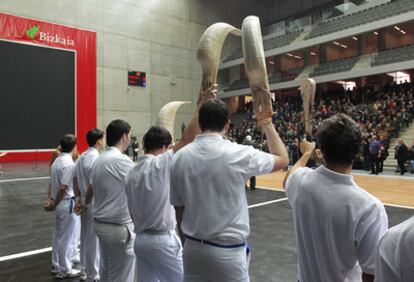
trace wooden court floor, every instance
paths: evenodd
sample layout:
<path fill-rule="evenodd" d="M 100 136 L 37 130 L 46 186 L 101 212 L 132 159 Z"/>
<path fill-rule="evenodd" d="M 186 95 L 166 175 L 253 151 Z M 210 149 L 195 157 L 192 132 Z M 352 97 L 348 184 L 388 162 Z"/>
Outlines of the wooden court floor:
<path fill-rule="evenodd" d="M 355 182 L 361 187 L 379 199 L 385 204 L 412 207 L 414 208 L 414 177 L 399 177 L 376 175 L 369 175 L 353 174 Z M 270 174 L 257 177 L 257 186 L 278 190 L 282 189 L 283 180 L 287 172 L 285 171 L 281 171 Z"/>

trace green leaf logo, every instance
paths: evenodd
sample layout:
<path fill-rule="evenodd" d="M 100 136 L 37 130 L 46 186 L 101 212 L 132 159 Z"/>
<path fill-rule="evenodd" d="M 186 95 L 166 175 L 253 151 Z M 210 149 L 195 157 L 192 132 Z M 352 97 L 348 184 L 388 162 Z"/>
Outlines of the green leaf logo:
<path fill-rule="evenodd" d="M 39 32 L 39 26 L 36 25 L 32 27 L 26 31 L 26 35 L 31 39 L 33 40 L 35 37 Z"/>

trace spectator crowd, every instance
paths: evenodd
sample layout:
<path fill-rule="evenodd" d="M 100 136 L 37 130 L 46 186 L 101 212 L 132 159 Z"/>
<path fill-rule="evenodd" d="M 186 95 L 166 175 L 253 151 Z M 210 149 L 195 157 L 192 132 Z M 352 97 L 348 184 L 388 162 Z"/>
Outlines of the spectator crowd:
<path fill-rule="evenodd" d="M 364 138 L 359 155 L 354 164 L 354 168 L 370 170 L 372 174 L 382 173 L 384 160 L 388 157 L 388 151 L 391 138 L 398 138 L 401 129 L 409 127 L 414 117 L 413 95 L 414 89 L 414 84 L 404 83 L 387 85 L 380 91 L 376 91 L 371 87 L 355 88 L 351 90 L 336 90 L 317 94 L 313 115 L 313 133 L 317 132 L 322 120 L 340 113 L 345 113 L 357 122 L 361 127 Z M 277 131 L 286 145 L 289 153 L 290 164 L 294 164 L 300 158 L 299 140 L 303 139 L 304 131 L 302 100 L 298 92 L 298 96 L 276 97 L 273 103 L 273 122 Z M 252 109 L 252 103 L 248 102 L 244 105 L 244 110 L 237 113 L 231 128 L 228 133 L 228 139 L 238 143 L 243 143 L 247 137 L 252 139 L 255 147 L 266 151 L 266 138 L 256 126 Z M 394 149 L 395 153 L 393 157 L 397 160 L 398 166 L 396 171 L 402 174 L 406 172 L 405 166 L 408 162 L 409 171 L 414 174 L 414 144 L 404 144 L 404 140 L 400 140 L 399 144 Z"/>

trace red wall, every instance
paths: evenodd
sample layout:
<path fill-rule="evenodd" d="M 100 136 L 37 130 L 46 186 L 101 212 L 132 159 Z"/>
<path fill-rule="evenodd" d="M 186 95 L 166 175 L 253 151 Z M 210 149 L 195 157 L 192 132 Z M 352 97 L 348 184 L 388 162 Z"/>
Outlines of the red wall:
<path fill-rule="evenodd" d="M 22 41 L 37 45 L 43 45 L 73 50 L 76 50 L 76 136 L 78 136 L 78 150 L 81 152 L 87 148 L 85 137 L 87 132 L 92 128 L 96 127 L 96 33 L 94 32 L 74 28 L 45 22 L 6 14 L 0 13 L 0 40 L 3 39 L 15 41 Z M 39 152 L 33 151 L 15 152 L 12 151 L 0 160 L 3 162 L 34 161 L 49 160 L 52 152 Z M 57 145 L 60 140 L 56 140 Z"/>

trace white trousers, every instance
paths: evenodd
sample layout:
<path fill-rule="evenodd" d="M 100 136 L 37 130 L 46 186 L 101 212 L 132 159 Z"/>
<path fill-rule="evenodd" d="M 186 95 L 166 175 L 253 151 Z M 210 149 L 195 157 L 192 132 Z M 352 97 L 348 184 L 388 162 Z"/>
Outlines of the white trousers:
<path fill-rule="evenodd" d="M 249 282 L 248 265 L 247 260 L 246 247 L 232 248 L 223 248 L 212 246 L 186 238 L 183 251 L 184 271 L 184 281 L 187 282 L 214 282 L 229 282 L 227 281 Z"/>
<path fill-rule="evenodd" d="M 79 216 L 76 216 L 77 219 L 75 227 L 75 240 L 73 241 L 72 250 L 71 262 L 78 261 L 79 263 L 80 259 L 80 252 L 79 248 L 80 238 L 80 234 L 81 224 Z"/>
<path fill-rule="evenodd" d="M 74 205 L 73 200 L 69 199 L 63 199 L 55 209 L 55 222 L 52 246 L 52 262 L 59 272 L 65 273 L 69 271 L 72 267 L 71 263 L 73 246 L 76 239 L 76 226 L 79 219 L 76 215 L 73 210 Z"/>
<path fill-rule="evenodd" d="M 92 281 L 99 278 L 100 249 L 99 246 L 98 239 L 95 232 L 93 214 L 93 206 L 86 211 L 86 212 L 81 215 L 80 255 L 81 270 L 87 274 L 87 281 Z"/>
<path fill-rule="evenodd" d="M 176 234 L 174 230 L 164 233 L 166 234 L 158 234 L 138 233 L 135 242 L 134 248 L 137 259 L 137 264 L 138 282 L 183 282 L 183 270 L 182 249 L 181 242 Z"/>
<path fill-rule="evenodd" d="M 120 225 L 115 224 L 103 223 L 95 220 L 95 229 L 101 250 L 101 260 L 99 272 L 101 282 L 134 282 L 136 274 L 136 261 L 133 247 L 134 245 L 135 234 L 133 231 L 133 223 Z"/>

